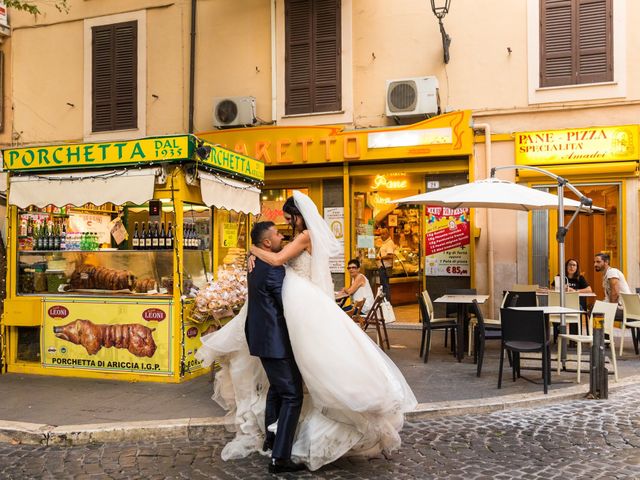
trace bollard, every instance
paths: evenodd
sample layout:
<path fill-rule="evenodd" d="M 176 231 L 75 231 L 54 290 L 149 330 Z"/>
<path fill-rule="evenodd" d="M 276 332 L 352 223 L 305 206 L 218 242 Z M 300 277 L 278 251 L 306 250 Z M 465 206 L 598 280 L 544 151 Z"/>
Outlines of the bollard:
<path fill-rule="evenodd" d="M 595 312 L 592 314 L 593 322 L 593 342 L 591 351 L 590 366 L 590 388 L 589 397 L 597 399 L 608 399 L 608 372 L 605 366 L 604 347 L 605 349 L 604 338 L 604 314 Z"/>

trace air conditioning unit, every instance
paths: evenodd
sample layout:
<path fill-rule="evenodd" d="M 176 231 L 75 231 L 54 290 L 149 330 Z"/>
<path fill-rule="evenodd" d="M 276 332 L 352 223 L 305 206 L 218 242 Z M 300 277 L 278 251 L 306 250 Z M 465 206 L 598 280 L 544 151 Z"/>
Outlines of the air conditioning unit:
<path fill-rule="evenodd" d="M 431 116 L 436 115 L 440 112 L 439 97 L 439 87 L 437 78 L 432 76 L 425 77 L 409 78 L 386 81 L 386 116 L 393 117 L 416 116 L 420 115 Z"/>
<path fill-rule="evenodd" d="M 255 97 L 249 96 L 239 96 L 235 97 L 222 97 L 214 98 L 213 105 L 213 125 L 216 127 L 226 127 L 252 125 L 256 124 L 256 101 Z"/>

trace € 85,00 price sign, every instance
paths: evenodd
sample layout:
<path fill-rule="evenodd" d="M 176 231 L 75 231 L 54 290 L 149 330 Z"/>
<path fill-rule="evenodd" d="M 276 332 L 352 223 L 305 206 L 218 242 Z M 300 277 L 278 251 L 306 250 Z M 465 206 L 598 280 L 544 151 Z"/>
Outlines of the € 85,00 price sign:
<path fill-rule="evenodd" d="M 469 208 L 425 207 L 425 230 L 426 234 L 425 245 L 425 275 L 430 276 L 470 276 L 469 259 L 470 234 L 469 221 Z"/>

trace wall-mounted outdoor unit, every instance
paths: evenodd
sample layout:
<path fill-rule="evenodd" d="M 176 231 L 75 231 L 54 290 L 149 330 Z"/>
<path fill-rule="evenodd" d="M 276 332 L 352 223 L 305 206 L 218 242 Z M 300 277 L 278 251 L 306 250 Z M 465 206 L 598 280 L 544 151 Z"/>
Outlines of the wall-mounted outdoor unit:
<path fill-rule="evenodd" d="M 219 97 L 213 99 L 213 125 L 216 127 L 227 127 L 253 125 L 256 123 L 256 101 L 255 97 L 249 96 L 238 96 L 236 97 Z"/>
<path fill-rule="evenodd" d="M 386 83 L 386 116 L 392 117 L 415 116 L 430 116 L 437 115 L 440 111 L 438 81 L 436 77 L 430 76 L 422 77 L 389 80 Z"/>

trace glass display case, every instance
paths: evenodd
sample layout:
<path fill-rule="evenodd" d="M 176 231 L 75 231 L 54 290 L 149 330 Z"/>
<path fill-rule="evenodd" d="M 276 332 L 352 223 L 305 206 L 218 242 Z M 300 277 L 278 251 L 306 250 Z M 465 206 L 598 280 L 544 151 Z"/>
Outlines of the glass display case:
<path fill-rule="evenodd" d="M 102 250 L 104 251 L 21 251 L 18 256 L 17 295 L 157 295 L 172 296 L 172 251 L 162 251 Z"/>

